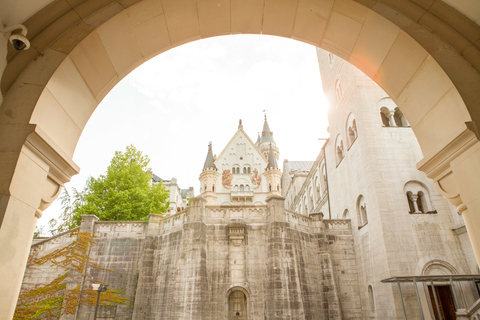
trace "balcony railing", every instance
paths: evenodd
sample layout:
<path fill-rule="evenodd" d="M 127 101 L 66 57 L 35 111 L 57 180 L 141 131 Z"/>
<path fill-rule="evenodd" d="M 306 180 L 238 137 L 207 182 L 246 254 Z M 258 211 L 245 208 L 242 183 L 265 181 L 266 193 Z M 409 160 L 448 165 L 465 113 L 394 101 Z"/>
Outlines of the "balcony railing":
<path fill-rule="evenodd" d="M 253 201 L 253 197 L 254 197 L 253 191 L 231 191 L 231 200 L 234 201 Z"/>

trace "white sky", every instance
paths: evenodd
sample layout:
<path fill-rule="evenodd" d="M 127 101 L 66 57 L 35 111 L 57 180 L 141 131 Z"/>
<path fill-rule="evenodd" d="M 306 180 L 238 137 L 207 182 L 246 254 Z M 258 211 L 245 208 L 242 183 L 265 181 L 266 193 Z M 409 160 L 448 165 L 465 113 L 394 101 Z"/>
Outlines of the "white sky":
<path fill-rule="evenodd" d="M 323 143 L 316 139 L 328 137 L 327 129 L 326 102 L 323 94 L 315 47 L 293 40 L 269 36 L 236 35 L 213 38 L 192 42 L 170 50 L 143 64 L 126 77 L 109 93 L 98 107 L 87 124 L 76 148 L 74 160 L 82 170 L 66 187 L 69 191 L 73 187 L 82 190 L 89 176 L 97 177 L 105 172 L 116 150 L 124 151 L 127 145 L 131 144 L 151 158 L 150 166 L 155 174 L 164 179 L 177 178 L 180 188 L 194 187 L 197 195 L 199 184 L 198 179 L 206 157 L 208 142 L 212 141 L 214 154 L 219 154 L 238 128 L 238 120 L 242 119 L 244 129 L 254 142 L 263 125 L 263 110 L 267 109 L 267 118 L 275 140 L 280 150 L 280 166 L 284 159 L 314 161 Z M 39 224 L 44 225 L 53 217 L 57 217 L 60 211 L 59 200 L 45 211 Z"/>

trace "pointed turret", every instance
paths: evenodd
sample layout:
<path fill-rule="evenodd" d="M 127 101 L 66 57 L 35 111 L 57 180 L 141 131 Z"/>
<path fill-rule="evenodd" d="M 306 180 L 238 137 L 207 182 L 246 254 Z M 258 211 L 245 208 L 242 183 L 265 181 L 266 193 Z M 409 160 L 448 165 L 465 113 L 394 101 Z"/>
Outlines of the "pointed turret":
<path fill-rule="evenodd" d="M 261 139 L 260 136 L 260 132 L 258 132 L 258 136 L 256 141 L 255 144 L 258 148 L 259 147 Z"/>
<path fill-rule="evenodd" d="M 213 154 L 211 141 L 208 146 L 208 150 L 207 155 L 204 166 L 199 178 L 201 184 L 200 189 L 202 197 L 207 201 L 206 205 L 212 205 L 216 204 L 217 195 L 216 194 L 216 185 L 217 179 L 219 175 L 218 170 L 215 165 L 215 160 Z"/>
<path fill-rule="evenodd" d="M 270 129 L 267 119 L 266 114 L 265 116 L 264 123 L 262 132 L 256 144 L 262 152 L 264 156 L 264 157 L 268 162 L 269 152 L 270 148 L 274 149 L 273 150 L 274 155 L 277 160 L 279 159 L 279 149 L 276 144 L 273 138 L 273 133 Z"/>
<path fill-rule="evenodd" d="M 204 165 L 203 170 L 210 169 L 208 168 L 217 170 L 216 169 L 216 167 L 214 163 L 214 159 L 212 149 L 212 142 L 209 142 L 207 156 Z"/>
<path fill-rule="evenodd" d="M 278 169 L 278 167 L 277 160 L 276 160 L 272 146 L 271 142 L 268 156 L 268 161 L 267 170 L 273 168 Z"/>
<path fill-rule="evenodd" d="M 260 143 L 269 142 L 271 142 L 275 143 L 273 137 L 273 133 L 270 129 L 268 124 L 266 114 L 265 116 L 264 123 Z"/>
<path fill-rule="evenodd" d="M 275 157 L 273 147 L 271 143 L 268 155 L 268 163 L 264 173 L 266 180 L 268 188 L 268 193 L 270 194 L 281 195 L 281 178 L 282 174 L 278 166 L 277 161 Z"/>

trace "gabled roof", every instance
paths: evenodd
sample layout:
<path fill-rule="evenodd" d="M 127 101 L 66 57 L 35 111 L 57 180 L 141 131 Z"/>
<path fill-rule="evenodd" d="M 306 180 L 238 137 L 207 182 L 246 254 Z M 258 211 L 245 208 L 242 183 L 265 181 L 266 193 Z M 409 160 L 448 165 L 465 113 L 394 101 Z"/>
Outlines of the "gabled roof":
<path fill-rule="evenodd" d="M 247 133 L 243 130 L 243 125 L 241 128 L 240 125 L 238 129 L 236 132 L 225 146 L 221 153 L 216 157 L 215 164 L 217 161 L 221 161 L 222 158 L 225 152 L 227 152 L 228 147 L 230 146 L 235 138 L 238 134 L 243 133 L 248 141 L 259 155 L 260 155 L 261 160 L 265 161 L 266 164 L 266 159 L 262 156 L 262 153 L 258 147 L 250 138 Z"/>

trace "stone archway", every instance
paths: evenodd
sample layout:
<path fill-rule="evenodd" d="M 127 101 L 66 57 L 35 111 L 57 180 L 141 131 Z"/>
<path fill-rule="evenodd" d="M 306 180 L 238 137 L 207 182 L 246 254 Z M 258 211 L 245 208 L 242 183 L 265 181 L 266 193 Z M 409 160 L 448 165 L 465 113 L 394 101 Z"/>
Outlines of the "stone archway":
<path fill-rule="evenodd" d="M 226 295 L 226 320 L 246 320 L 250 319 L 250 309 L 249 305 L 250 305 L 249 297 L 250 297 L 248 292 L 245 288 L 236 286 L 229 289 Z"/>
<path fill-rule="evenodd" d="M 477 127 L 480 122 L 480 72 L 478 42 L 480 38 L 480 26 L 441 1 L 436 1 L 427 5 L 407 0 L 388 5 L 379 1 L 321 0 L 286 0 L 281 2 L 268 0 L 172 0 L 114 1 L 78 0 L 74 5 L 64 0 L 55 0 L 26 21 L 32 48 L 28 51 L 17 52 L 0 50 L 7 58 L 8 63 L 2 76 L 1 86 L 3 99 L 0 109 L 0 154 L 2 161 L 0 176 L 0 245 L 2 249 L 1 272 L 3 287 L 0 291 L 5 298 L 0 303 L 0 309 L 13 311 L 36 219 L 58 194 L 59 190 L 79 169 L 71 160 L 77 142 L 86 123 L 98 104 L 113 86 L 138 65 L 158 54 L 183 43 L 213 36 L 238 33 L 268 34 L 297 39 L 332 52 L 352 63 L 376 81 L 395 101 L 411 124 L 425 157 L 417 166 L 434 180 L 447 198 L 463 213 L 476 255 L 480 257 L 480 167 L 480 150 Z"/>

